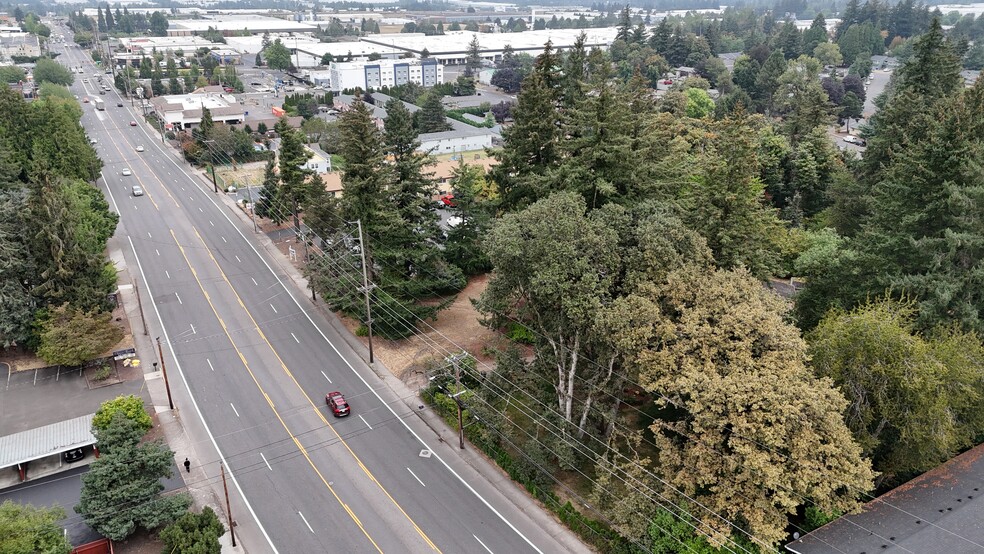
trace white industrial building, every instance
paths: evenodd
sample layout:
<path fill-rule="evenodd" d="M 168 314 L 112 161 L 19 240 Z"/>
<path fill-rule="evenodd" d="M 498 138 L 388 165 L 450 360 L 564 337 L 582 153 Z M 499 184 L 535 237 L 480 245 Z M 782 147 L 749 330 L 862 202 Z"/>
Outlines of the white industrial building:
<path fill-rule="evenodd" d="M 166 37 L 123 37 L 119 39 L 121 51 L 149 56 L 156 52 L 164 54 L 179 51 L 192 54 L 200 48 L 214 49 L 219 48 L 226 48 L 225 44 L 212 42 L 199 36 L 170 36 Z"/>
<path fill-rule="evenodd" d="M 406 53 L 418 56 L 426 49 L 430 57 L 448 65 L 464 64 L 467 59 L 469 45 L 473 38 L 477 37 L 483 59 L 489 62 L 495 62 L 501 59 L 502 53 L 508 44 L 516 53 L 524 52 L 534 56 L 540 53 L 548 41 L 552 43 L 554 49 L 566 50 L 572 47 L 580 34 L 585 33 L 586 37 L 585 46 L 589 49 L 595 47 L 607 49 L 615 39 L 618 29 L 614 28 L 562 29 L 530 31 L 515 33 L 477 33 L 470 31 L 454 31 L 439 35 L 428 36 L 408 33 L 371 35 L 362 37 L 361 41 L 398 49 Z"/>
<path fill-rule="evenodd" d="M 239 103 L 233 95 L 225 93 L 220 86 L 208 86 L 190 93 L 179 95 L 169 95 L 151 98 L 150 105 L 167 130 L 179 130 L 192 128 L 200 124 L 204 107 L 208 109 L 214 122 L 222 122 L 228 124 L 242 124 L 245 117 L 244 107 Z"/>
<path fill-rule="evenodd" d="M 266 33 L 312 33 L 317 30 L 317 25 L 272 17 L 257 15 L 222 15 L 206 16 L 200 19 L 169 19 L 168 36 L 186 36 L 203 34 L 211 28 L 220 32 L 224 35 L 232 35 L 245 32 L 254 35 Z"/>
<path fill-rule="evenodd" d="M 363 90 L 397 86 L 412 82 L 425 87 L 430 87 L 444 82 L 444 67 L 432 59 L 403 59 L 401 60 L 387 60 L 340 62 L 331 63 L 329 69 L 329 87 L 334 91 L 359 88 Z"/>

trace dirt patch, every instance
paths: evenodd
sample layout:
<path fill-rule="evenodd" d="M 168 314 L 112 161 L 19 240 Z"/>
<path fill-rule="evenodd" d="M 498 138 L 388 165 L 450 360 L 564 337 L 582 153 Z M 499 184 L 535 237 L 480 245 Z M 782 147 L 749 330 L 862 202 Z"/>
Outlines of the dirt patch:
<path fill-rule="evenodd" d="M 472 304 L 472 300 L 478 298 L 487 286 L 489 276 L 484 275 L 471 278 L 465 288 L 457 294 L 455 301 L 449 307 L 438 314 L 437 320 L 420 324 L 418 334 L 411 338 L 397 341 L 386 340 L 375 337 L 373 341 L 374 355 L 389 369 L 392 374 L 407 383 L 412 388 L 426 384 L 426 377 L 421 370 L 432 360 L 465 350 L 479 360 L 479 369 L 490 366 L 495 362 L 486 347 L 494 348 L 501 345 L 502 337 L 479 323 L 480 315 Z M 281 254 L 297 268 L 303 270 L 304 262 L 303 246 L 290 230 L 293 226 L 293 222 L 285 222 L 277 226 L 268 220 L 256 219 L 261 232 L 271 237 Z M 361 325 L 359 321 L 336 314 L 353 337 Z M 357 337 L 364 345 L 368 346 L 368 338 Z M 285 231 L 277 240 L 275 231 Z"/>
<path fill-rule="evenodd" d="M 420 325 L 419 333 L 412 338 L 396 341 L 374 338 L 374 354 L 394 375 L 412 386 L 420 385 L 427 379 L 421 371 L 431 360 L 464 350 L 479 360 L 479 369 L 485 365 L 490 366 L 495 362 L 485 347 L 493 347 L 498 343 L 499 335 L 479 324 L 480 315 L 470 301 L 478 298 L 488 285 L 488 277 L 483 275 L 471 278 L 466 287 L 457 296 L 451 306 L 439 313 L 436 321 L 430 321 Z M 339 316 L 347 329 L 354 334 L 360 323 L 344 316 Z M 364 344 L 368 344 L 367 337 L 357 337 Z"/>
<path fill-rule="evenodd" d="M 240 164 L 234 169 L 230 167 L 226 167 L 216 168 L 216 175 L 220 185 L 224 187 L 233 186 L 241 187 L 246 185 L 255 186 L 260 186 L 263 182 L 266 162 L 252 162 L 245 164 Z"/>
<path fill-rule="evenodd" d="M 113 543 L 113 550 L 115 554 L 160 554 L 163 550 L 163 542 L 158 539 L 156 533 L 141 530 L 125 540 Z"/>

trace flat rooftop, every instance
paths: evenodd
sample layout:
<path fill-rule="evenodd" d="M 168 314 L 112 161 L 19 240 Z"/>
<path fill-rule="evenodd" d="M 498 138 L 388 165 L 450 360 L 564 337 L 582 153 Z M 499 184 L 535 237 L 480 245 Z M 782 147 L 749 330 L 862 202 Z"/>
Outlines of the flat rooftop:
<path fill-rule="evenodd" d="M 481 50 L 487 52 L 501 52 L 508 44 L 516 51 L 535 51 L 542 50 L 546 42 L 552 41 L 553 47 L 565 49 L 572 47 L 582 31 L 587 35 L 586 44 L 589 48 L 593 46 L 607 47 L 613 42 L 617 33 L 617 28 L 596 28 L 592 29 L 561 29 L 530 31 L 515 33 L 478 33 L 470 31 L 456 31 L 448 32 L 444 35 L 426 36 L 418 34 L 400 34 L 372 35 L 363 37 L 363 41 L 417 53 L 425 49 L 433 56 L 466 53 L 473 38 L 477 37 Z"/>
<path fill-rule="evenodd" d="M 238 15 L 218 15 L 204 18 L 192 19 L 174 19 L 169 21 L 169 31 L 180 30 L 195 32 L 206 32 L 209 27 L 221 31 L 239 31 L 246 30 L 254 32 L 272 29 L 280 31 L 303 32 L 313 32 L 318 28 L 314 24 L 258 15 Z"/>

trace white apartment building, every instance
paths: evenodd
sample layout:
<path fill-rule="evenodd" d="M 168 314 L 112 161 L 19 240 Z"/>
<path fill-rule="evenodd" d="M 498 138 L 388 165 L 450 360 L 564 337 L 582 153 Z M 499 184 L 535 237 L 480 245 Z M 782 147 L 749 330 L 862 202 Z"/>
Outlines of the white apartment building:
<path fill-rule="evenodd" d="M 401 85 L 410 82 L 426 87 L 444 83 L 444 66 L 432 59 L 409 59 L 387 60 L 380 59 L 372 61 L 332 62 L 329 67 L 331 91 L 359 88 L 365 90 L 370 88 L 377 89 Z"/>

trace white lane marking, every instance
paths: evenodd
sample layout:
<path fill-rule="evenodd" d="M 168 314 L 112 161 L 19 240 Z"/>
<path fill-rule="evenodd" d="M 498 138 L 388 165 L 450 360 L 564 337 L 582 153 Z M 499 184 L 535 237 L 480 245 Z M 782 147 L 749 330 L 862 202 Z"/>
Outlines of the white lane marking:
<path fill-rule="evenodd" d="M 210 219 L 209 221 L 210 225 L 214 227 L 214 221 L 213 223 Z"/>
<path fill-rule="evenodd" d="M 200 212 L 204 213 L 203 212 L 203 211 L 201 207 L 199 207 Z"/>
<path fill-rule="evenodd" d="M 369 423 L 368 425 L 368 423 L 361 414 L 359 416 L 371 431 L 373 429 Z"/>
<path fill-rule="evenodd" d="M 240 417 L 240 415 L 233 404 L 231 402 L 230 405 L 235 413 L 237 417 Z"/>
<path fill-rule="evenodd" d="M 473 533 L 473 537 L 485 548 L 485 550 L 491 554 L 494 554 L 492 550 L 483 542 L 475 535 Z"/>
<path fill-rule="evenodd" d="M 211 362 L 210 359 L 207 358 L 206 360 L 208 365 L 213 373 L 214 371 L 214 367 Z"/>
<path fill-rule="evenodd" d="M 222 237 L 221 237 L 224 242 L 227 243 L 228 243 L 228 242 L 224 236 Z"/>
<path fill-rule="evenodd" d="M 191 182 L 204 194 L 206 199 L 219 211 L 229 224 L 233 226 L 236 232 L 249 247 L 291 299 L 324 340 L 352 372 L 377 399 L 404 427 L 422 446 L 433 453 L 434 449 L 416 432 L 410 426 L 404 418 L 397 414 L 394 408 L 381 397 L 379 393 L 338 349 L 316 323 L 308 312 L 303 307 L 252 242 L 248 239 L 213 197 L 189 174 L 172 158 L 167 159 Z M 434 452 L 433 456 L 471 493 L 537 553 L 544 554 L 542 550 L 538 547 L 521 531 L 498 510 L 439 455 Z M 272 541 L 261 524 L 265 536 L 272 547 Z M 251 513 L 258 522 L 258 518 L 250 506 Z M 241 496 L 243 493 L 241 487 L 237 484 Z"/>
<path fill-rule="evenodd" d="M 169 274 L 168 270 L 165 270 L 165 273 L 168 279 L 170 279 L 171 278 Z"/>
<path fill-rule="evenodd" d="M 272 467 L 271 466 L 261 451 L 260 455 L 263 460 L 267 466 L 270 471 L 272 471 Z"/>
<path fill-rule="evenodd" d="M 275 313 L 279 313 L 278 312 L 272 303 L 271 302 L 270 306 L 273 310 Z"/>
<path fill-rule="evenodd" d="M 247 508 L 274 554 L 279 554 L 279 550 L 275 546 L 270 536 L 263 525 L 241 487 L 225 456 L 220 448 L 205 419 L 189 385 L 179 359 L 172 354 L 172 359 L 185 387 L 187 396 L 191 402 L 207 434 L 214 449 L 219 455 L 221 461 L 229 470 L 230 478 Z M 127 237 L 145 287 L 149 296 L 153 296 L 140 260 L 131 238 Z M 155 303 L 153 307 L 166 342 L 170 350 L 170 340 L 160 312 Z"/>
<path fill-rule="evenodd" d="M 322 374 L 330 384 L 332 383 L 331 379 L 326 375 L 324 371 L 321 371 Z"/>
<path fill-rule="evenodd" d="M 258 286 L 258 284 L 254 277 L 253 279 L 251 276 L 251 279 L 255 286 Z"/>
<path fill-rule="evenodd" d="M 313 535 L 314 531 L 306 519 L 300 511 L 298 511 L 298 513 L 301 518 L 307 526 L 312 533 Z"/>
<path fill-rule="evenodd" d="M 193 334 L 197 334 L 197 333 L 193 324 L 190 324 L 191 329 L 192 333 Z"/>
<path fill-rule="evenodd" d="M 159 256 L 160 256 L 160 253 L 158 249 L 155 249 L 156 254 Z"/>
<path fill-rule="evenodd" d="M 242 263 L 242 260 L 237 256 L 239 255 L 235 255 L 235 257 L 237 260 L 237 262 Z"/>
<path fill-rule="evenodd" d="M 183 303 L 180 298 L 180 297 L 176 291 L 175 294 L 175 295 L 180 304 L 184 305 L 183 304 Z"/>
<path fill-rule="evenodd" d="M 150 232 L 148 232 L 148 236 L 151 240 L 153 238 Z"/>
<path fill-rule="evenodd" d="M 193 197 L 189 195 L 189 199 L 192 201 L 194 201 L 194 197 Z"/>
<path fill-rule="evenodd" d="M 290 334 L 298 344 L 300 343 L 299 339 L 296 336 L 292 331 Z"/>
<path fill-rule="evenodd" d="M 407 469 L 411 474 L 422 486 L 426 487 L 426 486 L 418 476 L 408 467 L 407 468 Z"/>

